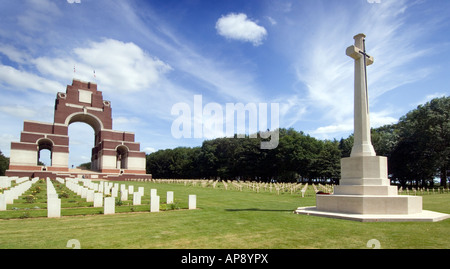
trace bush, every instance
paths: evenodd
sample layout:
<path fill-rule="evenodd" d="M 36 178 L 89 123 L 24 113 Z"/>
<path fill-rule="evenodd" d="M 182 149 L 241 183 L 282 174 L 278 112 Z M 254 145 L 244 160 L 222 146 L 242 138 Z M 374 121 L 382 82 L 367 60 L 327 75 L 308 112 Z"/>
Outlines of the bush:
<path fill-rule="evenodd" d="M 34 203 L 35 201 L 35 197 L 32 195 L 28 195 L 26 196 L 25 197 L 26 203 Z"/>
<path fill-rule="evenodd" d="M 63 191 L 57 196 L 60 198 L 69 198 L 69 194 L 67 192 Z"/>

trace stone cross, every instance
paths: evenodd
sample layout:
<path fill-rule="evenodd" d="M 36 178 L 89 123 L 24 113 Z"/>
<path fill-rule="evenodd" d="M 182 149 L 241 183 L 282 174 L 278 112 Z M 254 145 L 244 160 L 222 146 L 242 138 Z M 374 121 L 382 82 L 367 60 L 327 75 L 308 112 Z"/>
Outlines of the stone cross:
<path fill-rule="evenodd" d="M 366 54 L 365 49 L 364 34 L 359 34 L 354 36 L 355 44 L 346 49 L 346 55 L 347 55 L 355 60 L 354 85 L 354 143 L 350 157 L 365 156 L 377 156 L 371 142 L 370 124 L 369 115 L 368 103 L 367 80 L 366 67 L 374 62 L 374 58 Z"/>

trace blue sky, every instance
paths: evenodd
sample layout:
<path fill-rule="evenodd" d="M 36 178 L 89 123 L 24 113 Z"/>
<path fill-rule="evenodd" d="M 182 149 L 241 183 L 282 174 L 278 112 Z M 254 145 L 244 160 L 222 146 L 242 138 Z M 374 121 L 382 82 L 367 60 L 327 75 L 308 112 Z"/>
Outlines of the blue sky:
<path fill-rule="evenodd" d="M 367 52 L 375 58 L 374 64 L 368 67 L 368 80 L 372 128 L 396 122 L 402 115 L 434 97 L 449 96 L 450 89 L 450 1 L 438 0 L 397 1 L 341 0 L 265 1 L 261 0 L 235 1 L 191 1 L 27 0 L 22 1 L 4 0 L 0 4 L 0 139 L 0 150 L 9 157 L 10 141 L 19 141 L 24 120 L 53 122 L 54 101 L 57 92 L 63 92 L 73 78 L 96 82 L 105 99 L 111 101 L 113 112 L 113 130 L 134 132 L 142 150 L 147 152 L 180 146 L 200 146 L 204 138 L 173 138 L 171 126 L 177 116 L 171 114 L 171 107 L 180 102 L 193 106 L 194 95 L 202 95 L 203 104 L 214 102 L 225 107 L 225 103 L 278 103 L 280 110 L 279 123 L 282 128 L 293 128 L 320 139 L 346 138 L 353 130 L 353 60 L 345 55 L 345 49 L 353 43 L 353 35 L 365 33 Z M 94 139 L 92 127 L 82 123 L 74 123 L 69 126 L 70 152 L 70 165 L 89 161 Z"/>

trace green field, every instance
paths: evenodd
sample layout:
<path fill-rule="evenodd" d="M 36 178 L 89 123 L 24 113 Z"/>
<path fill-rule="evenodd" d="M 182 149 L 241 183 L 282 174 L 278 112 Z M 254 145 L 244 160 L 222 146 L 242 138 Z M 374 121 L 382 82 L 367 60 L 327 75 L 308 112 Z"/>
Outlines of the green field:
<path fill-rule="evenodd" d="M 401 249 L 450 248 L 448 237 L 450 233 L 450 219 L 439 222 L 362 223 L 351 221 L 293 214 L 296 207 L 316 205 L 313 189 L 309 189 L 306 196 L 302 198 L 299 193 L 261 191 L 257 193 L 250 189 L 237 190 L 233 189 L 225 190 L 222 185 L 216 188 L 178 184 L 169 184 L 142 182 L 119 182 L 135 185 L 135 189 L 140 186 L 144 186 L 146 195 L 141 201 L 148 204 L 150 188 L 156 188 L 161 198 L 161 212 L 149 213 L 149 205 L 145 205 L 133 207 L 126 202 L 121 206 L 117 206 L 115 215 L 101 215 L 103 208 L 93 208 L 74 195 L 62 201 L 62 217 L 57 219 L 46 219 L 45 202 L 38 200 L 31 204 L 19 201 L 7 206 L 9 210 L 0 212 L 0 249 L 65 249 L 69 239 L 77 239 L 82 249 L 127 249 L 131 248 L 160 249 L 341 249 L 367 249 L 366 243 L 371 239 L 377 239 L 382 249 Z M 450 213 L 450 193 L 423 195 L 423 209 Z M 174 196 L 178 209 L 169 208 L 165 206 L 166 191 L 174 191 Z M 197 210 L 187 210 L 188 194 L 197 194 Z M 11 206 L 17 208 L 12 211 Z"/>

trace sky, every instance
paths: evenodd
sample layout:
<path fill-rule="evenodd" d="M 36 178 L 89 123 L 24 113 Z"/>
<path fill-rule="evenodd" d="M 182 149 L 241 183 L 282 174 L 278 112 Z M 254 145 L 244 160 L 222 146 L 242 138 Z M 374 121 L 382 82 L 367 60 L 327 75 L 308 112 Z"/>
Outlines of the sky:
<path fill-rule="evenodd" d="M 320 139 L 339 139 L 348 137 L 353 131 L 353 60 L 345 54 L 346 48 L 354 43 L 353 36 L 363 32 L 366 36 L 366 51 L 376 60 L 367 69 L 371 126 L 376 127 L 397 122 L 399 118 L 418 106 L 436 97 L 450 96 L 450 0 L 251 0 L 243 1 L 161 0 L 157 1 L 117 0 L 1 0 L 0 6 L 0 150 L 9 157 L 11 141 L 19 141 L 24 119 L 52 123 L 56 93 L 65 91 L 74 78 L 97 83 L 104 99 L 111 101 L 114 130 L 134 132 L 136 141 L 146 153 L 168 148 L 200 146 L 207 136 L 194 137 L 193 125 L 197 124 L 208 129 L 207 118 L 194 113 L 195 107 L 207 108 L 210 103 L 222 109 L 225 127 L 226 104 L 279 104 L 279 128 L 293 128 Z M 94 143 L 94 130 L 86 123 L 71 123 L 69 127 L 70 153 L 69 166 L 90 161 L 90 153 Z M 190 127 L 192 136 L 178 137 L 171 129 L 178 119 L 189 120 L 192 124 L 179 125 L 179 129 Z M 183 114 L 178 109 L 182 103 L 192 114 Z M 202 104 L 194 103 L 195 96 L 201 96 Z"/>

